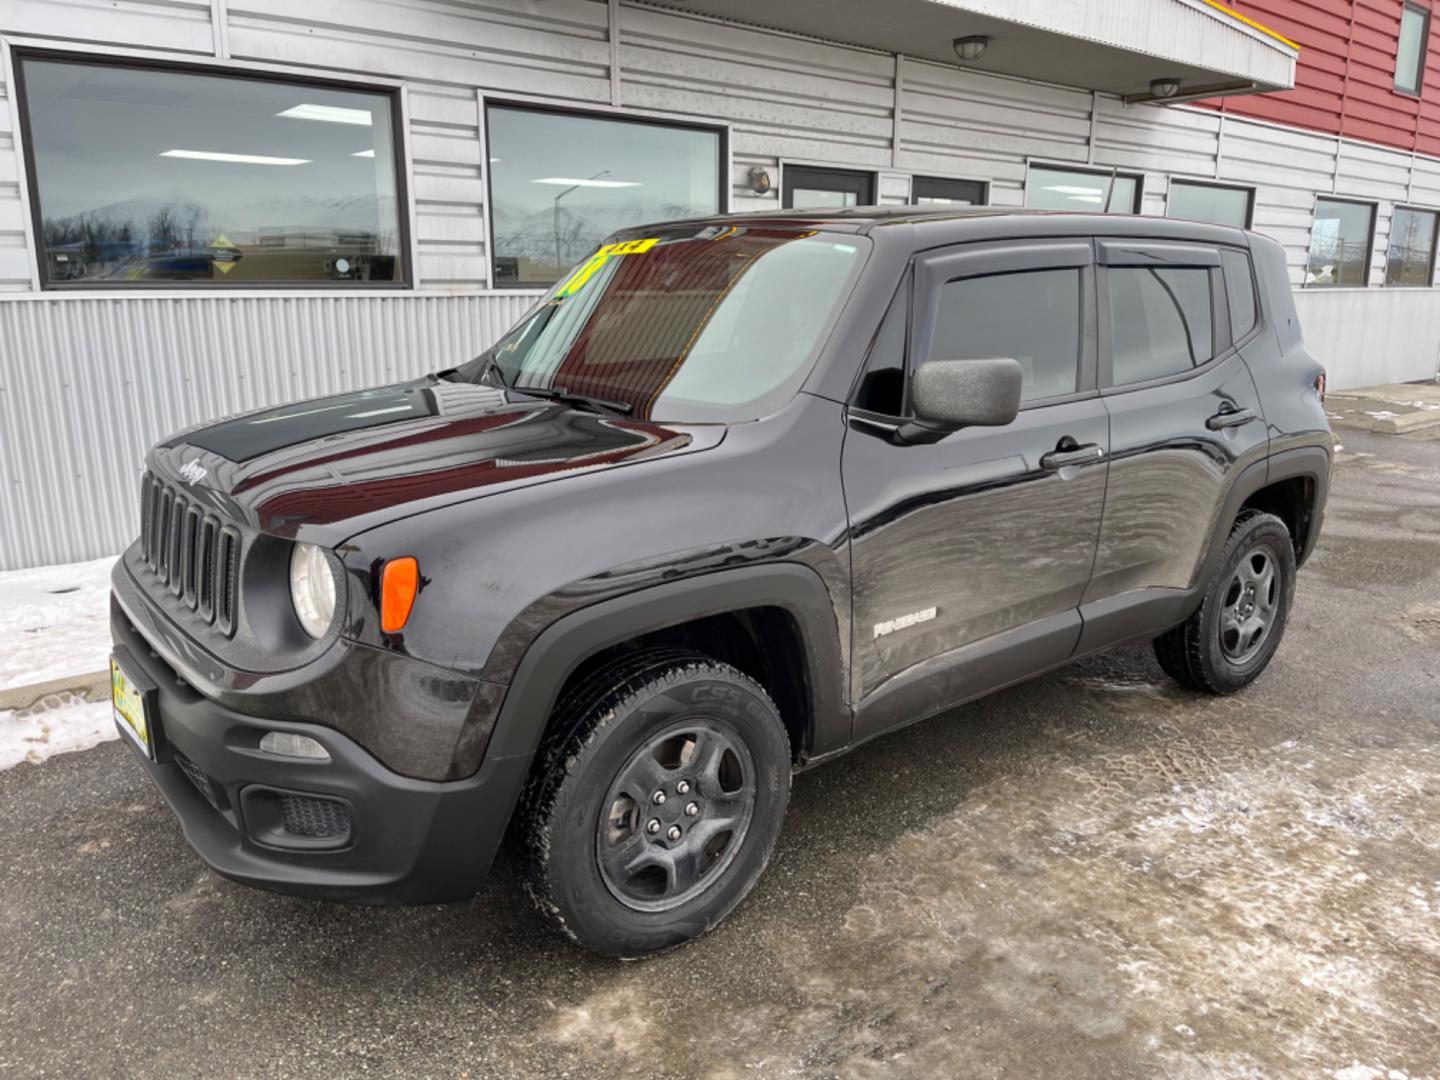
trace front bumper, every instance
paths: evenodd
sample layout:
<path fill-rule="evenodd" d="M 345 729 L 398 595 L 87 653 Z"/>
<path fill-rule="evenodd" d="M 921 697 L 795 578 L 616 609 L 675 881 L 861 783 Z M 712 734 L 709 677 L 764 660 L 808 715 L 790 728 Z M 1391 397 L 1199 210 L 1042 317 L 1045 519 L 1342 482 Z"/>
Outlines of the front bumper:
<path fill-rule="evenodd" d="M 453 781 L 418 780 L 392 771 L 351 738 L 326 725 L 254 716 L 206 698 L 154 649 L 117 599 L 112 599 L 111 622 L 117 657 L 126 671 L 153 687 L 149 700 L 161 734 L 156 761 L 140 758 L 178 817 L 189 843 L 214 870 L 232 880 L 284 892 L 363 903 L 409 904 L 461 900 L 473 895 L 488 870 L 508 821 L 523 763 L 510 759 L 489 763 L 470 778 Z M 326 749 L 329 761 L 278 756 L 259 749 L 260 739 L 271 730 L 308 736 Z"/>

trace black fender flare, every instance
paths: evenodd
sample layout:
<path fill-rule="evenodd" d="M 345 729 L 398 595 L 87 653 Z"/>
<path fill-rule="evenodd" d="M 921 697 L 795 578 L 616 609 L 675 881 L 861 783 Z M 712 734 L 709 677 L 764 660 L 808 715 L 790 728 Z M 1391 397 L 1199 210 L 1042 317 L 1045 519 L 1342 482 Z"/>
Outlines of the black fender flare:
<path fill-rule="evenodd" d="M 712 572 L 651 586 L 592 604 L 559 618 L 536 637 L 523 655 L 501 705 L 479 772 L 488 790 L 485 802 L 492 820 L 484 831 L 497 841 L 519 797 L 557 698 L 568 677 L 587 659 L 601 651 L 644 634 L 701 618 L 761 607 L 778 607 L 790 613 L 800 632 L 806 666 L 811 720 L 811 746 L 816 754 L 841 748 L 850 740 L 852 715 L 843 695 L 846 677 L 835 610 L 823 579 L 814 569 L 798 563 L 778 562 Z"/>
<path fill-rule="evenodd" d="M 1315 484 L 1314 503 L 1311 509 L 1311 521 L 1301 550 L 1297 552 L 1297 563 L 1303 563 L 1313 549 L 1320 531 L 1327 496 L 1331 464 L 1330 453 L 1323 447 L 1316 445 L 1295 448 L 1279 452 L 1251 465 L 1242 471 L 1229 488 L 1198 574 L 1191 588 L 1198 595 L 1215 571 L 1232 526 L 1246 500 L 1262 489 L 1280 481 L 1297 477 L 1309 478 Z"/>

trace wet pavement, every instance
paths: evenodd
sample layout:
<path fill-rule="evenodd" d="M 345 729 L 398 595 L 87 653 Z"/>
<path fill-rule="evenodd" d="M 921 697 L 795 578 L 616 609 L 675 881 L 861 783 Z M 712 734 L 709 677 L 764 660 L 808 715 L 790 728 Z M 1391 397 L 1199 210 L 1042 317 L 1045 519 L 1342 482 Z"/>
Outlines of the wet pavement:
<path fill-rule="evenodd" d="M 1192 695 L 1166 680 L 1144 648 L 1093 659 L 892 736 L 797 780 L 785 835 L 756 895 L 700 942 L 650 961 L 617 965 L 567 946 L 522 902 L 512 869 L 502 865 L 473 905 L 407 910 L 351 908 L 260 893 L 219 880 L 201 866 L 126 746 L 118 743 L 0 772 L 0 1077 L 982 1076 L 1088 1077 L 1335 1076 L 1345 1080 L 1440 1076 L 1440 433 L 1396 437 L 1346 431 L 1321 547 L 1301 575 L 1289 632 L 1270 671 L 1248 691 L 1226 700 Z"/>

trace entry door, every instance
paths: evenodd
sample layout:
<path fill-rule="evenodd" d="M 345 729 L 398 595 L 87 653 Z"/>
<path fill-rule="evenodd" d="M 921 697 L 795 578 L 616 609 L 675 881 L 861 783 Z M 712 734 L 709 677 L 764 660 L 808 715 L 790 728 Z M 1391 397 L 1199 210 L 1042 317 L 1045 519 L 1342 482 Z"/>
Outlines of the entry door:
<path fill-rule="evenodd" d="M 1099 242 L 1100 381 L 1111 424 L 1112 460 L 1105 513 L 1093 577 L 1085 597 L 1087 648 L 1114 631 L 1107 616 L 1128 619 L 1134 633 L 1156 628 L 1138 623 L 1150 603 L 1164 622 L 1166 593 L 1192 588 L 1213 534 L 1231 475 L 1264 456 L 1268 436 L 1258 394 L 1242 354 L 1257 332 L 1247 254 L 1213 245 L 1116 241 Z M 1239 260 L 1249 307 L 1237 320 L 1241 340 L 1234 341 L 1221 262 L 1221 250 Z"/>
<path fill-rule="evenodd" d="M 910 302 L 899 296 L 880 334 L 851 409 L 841 469 L 851 528 L 856 676 L 851 688 L 862 700 L 856 735 L 862 737 L 988 688 L 1068 659 L 1081 630 L 1077 607 L 1088 584 L 1102 515 L 1109 444 L 1107 412 L 1095 389 L 1096 351 L 1091 245 L 1086 241 L 965 246 L 918 263 Z M 906 339 L 909 363 L 931 358 L 1014 357 L 1024 369 L 1022 412 L 1007 427 L 970 427 L 929 445 L 906 444 L 894 428 L 905 412 L 904 377 L 883 351 Z M 891 682 L 911 686 L 894 707 L 865 709 L 866 695 L 879 698 Z M 1024 644 L 995 664 L 991 646 Z M 896 310 L 908 315 L 908 331 L 896 332 Z"/>
<path fill-rule="evenodd" d="M 874 204 L 874 174 L 869 172 L 787 165 L 783 169 L 783 203 L 785 208 L 839 208 Z"/>

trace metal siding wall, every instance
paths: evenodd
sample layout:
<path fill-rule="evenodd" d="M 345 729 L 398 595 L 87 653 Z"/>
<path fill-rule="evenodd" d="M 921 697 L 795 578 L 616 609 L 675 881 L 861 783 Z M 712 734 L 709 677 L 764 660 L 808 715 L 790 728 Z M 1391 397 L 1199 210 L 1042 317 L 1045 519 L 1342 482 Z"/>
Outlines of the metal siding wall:
<path fill-rule="evenodd" d="M 214 33 L 209 0 L 10 0 L 0 11 L 0 33 L 208 55 L 222 36 L 235 60 L 275 63 L 352 78 L 372 75 L 405 80 L 420 291 L 406 295 L 0 298 L 0 569 L 117 551 L 134 533 L 134 479 L 143 448 L 169 431 L 207 417 L 404 377 L 464 360 L 495 339 L 536 294 L 487 293 L 486 184 L 477 96 L 522 95 L 587 106 L 611 103 L 610 45 L 606 3 L 572 0 L 510 6 L 433 0 L 230 0 L 224 35 Z M 876 171 L 881 202 L 904 202 L 912 174 L 988 180 L 995 205 L 1022 205 L 1027 160 L 1142 171 L 1146 214 L 1164 214 L 1170 176 L 1213 178 L 1257 187 L 1255 227 L 1284 243 L 1293 283 L 1302 281 L 1316 189 L 1378 201 L 1373 284 L 1380 282 L 1393 202 L 1440 206 L 1440 161 L 1257 122 L 1200 108 L 1136 106 L 1078 91 L 1034 84 L 627 3 L 620 6 L 621 105 L 631 109 L 731 124 L 731 202 L 736 211 L 777 207 L 785 162 L 809 162 Z M 1329 366 L 1332 386 L 1431 376 L 1440 344 L 1440 290 L 1373 290 L 1296 292 L 1311 346 Z M 0 86 L 0 293 L 29 290 L 29 267 L 8 96 Z M 748 169 L 767 167 L 774 186 L 762 197 L 749 190 Z"/>
<path fill-rule="evenodd" d="M 485 296 L 157 298 L 35 300 L 0 303 L 0 570 L 92 558 L 118 551 L 138 534 L 134 493 L 145 448 L 171 432 L 206 419 L 349 389 L 403 380 L 471 358 L 499 337 L 540 294 L 519 292 Z"/>

